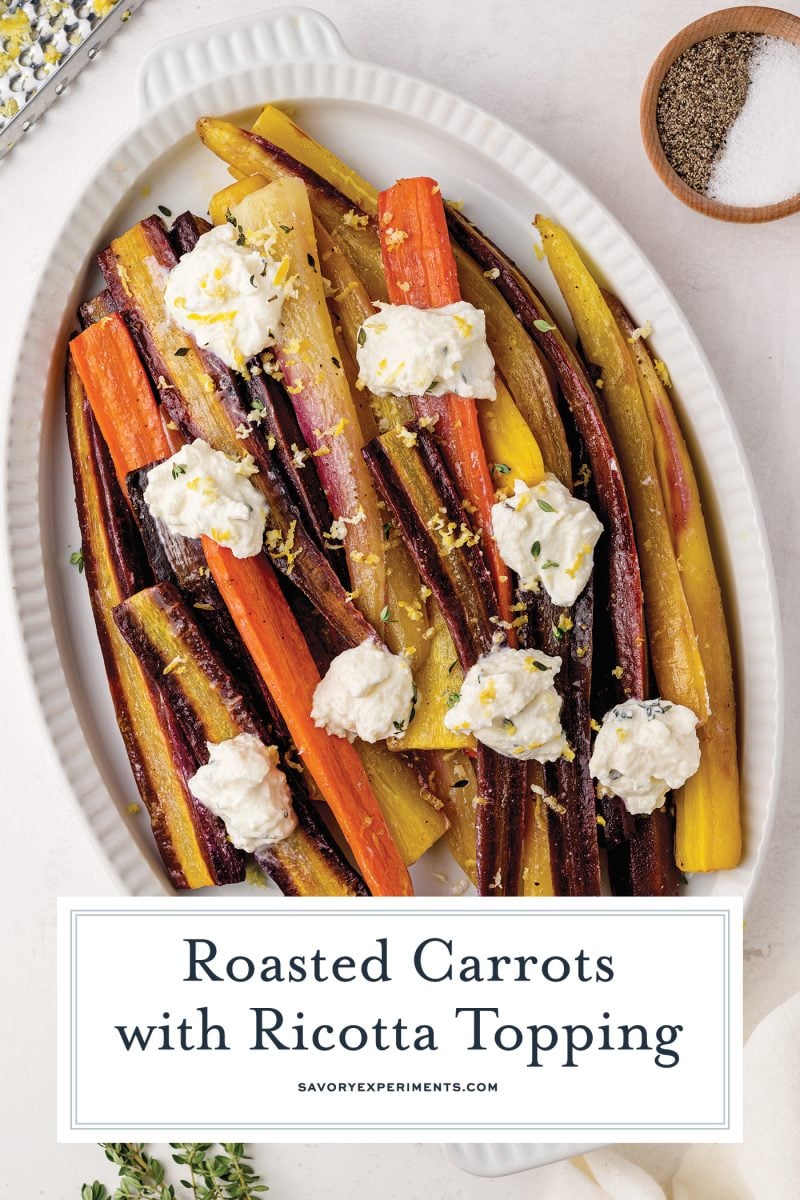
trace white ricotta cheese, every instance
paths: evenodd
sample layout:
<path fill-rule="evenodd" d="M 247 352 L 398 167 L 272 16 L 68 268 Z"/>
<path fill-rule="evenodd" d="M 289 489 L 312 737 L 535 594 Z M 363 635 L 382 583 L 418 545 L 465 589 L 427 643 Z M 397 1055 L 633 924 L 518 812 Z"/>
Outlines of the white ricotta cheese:
<path fill-rule="evenodd" d="M 235 847 L 251 853 L 261 846 L 277 843 L 288 837 L 298 825 L 293 808 L 291 794 L 284 772 L 277 766 L 278 754 L 276 747 L 268 747 L 255 735 L 244 733 L 221 743 L 208 743 L 209 762 L 199 768 L 188 784 L 193 796 L 224 822 L 230 840 Z"/>
<path fill-rule="evenodd" d="M 495 399 L 495 363 L 486 341 L 484 312 L 463 301 L 437 308 L 422 309 L 405 305 L 378 304 L 379 310 L 362 324 L 357 341 L 357 357 L 361 381 L 377 396 L 413 396 L 427 393 L 438 396 L 452 394 L 464 397 Z"/>
<path fill-rule="evenodd" d="M 409 664 L 403 656 L 394 654 L 370 637 L 359 645 L 338 655 L 315 690 L 311 714 L 317 726 L 326 728 L 329 733 L 353 741 L 356 736 L 369 744 L 387 738 L 401 736 L 409 725 L 415 698 L 415 688 Z"/>
<path fill-rule="evenodd" d="M 561 658 L 549 656 L 538 651 L 502 647 L 485 655 L 466 673 L 459 698 L 444 717 L 445 726 L 455 732 L 473 733 L 478 740 L 504 756 L 548 762 L 560 758 L 568 747 L 560 721 L 562 701 L 554 686 L 554 679 L 561 666 Z"/>
<path fill-rule="evenodd" d="M 497 503 L 492 507 L 492 528 L 501 558 L 519 577 L 523 588 L 534 589 L 541 583 L 555 604 L 565 606 L 573 605 L 588 582 L 593 567 L 593 550 L 603 530 L 603 526 L 588 503 L 576 498 L 554 477 L 548 475 L 542 482 L 531 487 L 516 479 L 514 495 Z"/>
<path fill-rule="evenodd" d="M 696 731 L 697 717 L 689 708 L 659 699 L 646 701 L 630 700 L 616 706 L 606 714 L 596 738 L 590 762 L 590 771 L 607 792 L 620 796 L 631 814 L 649 814 L 662 805 L 668 791 L 682 786 L 698 769 L 700 762 L 700 746 Z"/>
<path fill-rule="evenodd" d="M 263 240 L 265 254 L 243 242 L 243 235 L 237 226 L 227 223 L 200 236 L 194 248 L 180 259 L 169 275 L 164 292 L 165 304 L 173 320 L 203 348 L 209 349 L 229 367 L 242 370 L 248 358 L 274 343 L 285 297 L 294 293 L 288 277 L 288 260 L 275 260 L 268 253 L 269 239 Z"/>
<path fill-rule="evenodd" d="M 176 533 L 193 539 L 203 535 L 228 548 L 238 558 L 251 557 L 262 550 L 268 507 L 264 498 L 251 481 L 250 476 L 258 472 L 251 455 L 237 460 L 211 448 L 202 438 L 183 446 L 171 457 L 150 470 L 143 498 L 151 513 Z"/>

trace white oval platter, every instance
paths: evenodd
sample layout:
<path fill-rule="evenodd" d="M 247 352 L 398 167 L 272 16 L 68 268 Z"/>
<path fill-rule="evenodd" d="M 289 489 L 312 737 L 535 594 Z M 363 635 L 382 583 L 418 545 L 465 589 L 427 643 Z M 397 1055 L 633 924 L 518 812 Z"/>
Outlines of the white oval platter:
<path fill-rule="evenodd" d="M 272 10 L 181 37 L 158 46 L 142 64 L 138 83 L 139 119 L 99 165 L 45 258 L 10 377 L 6 453 L 5 537 L 21 636 L 48 734 L 84 817 L 124 891 L 140 896 L 169 890 L 143 819 L 126 815 L 136 792 L 111 709 L 84 583 L 67 561 L 79 542 L 63 415 L 64 347 L 78 301 L 100 286 L 93 255 L 109 238 L 162 204 L 177 213 L 188 207 L 204 213 L 210 194 L 230 179 L 221 163 L 198 143 L 192 128 L 200 114 L 252 116 L 266 100 L 290 103 L 304 125 L 379 185 L 417 172 L 437 176 L 446 195 L 463 199 L 466 211 L 529 272 L 557 311 L 564 313 L 545 268 L 533 259 L 530 221 L 541 210 L 566 225 L 638 321 L 652 320 L 658 354 L 668 363 L 704 488 L 704 499 L 723 573 L 737 660 L 747 852 L 738 870 L 690 879 L 687 894 L 745 895 L 751 887 L 768 832 L 777 789 L 782 703 L 780 638 L 773 576 L 762 522 L 747 464 L 719 385 L 681 310 L 645 258 L 612 217 L 583 186 L 536 146 L 489 114 L 438 87 L 350 57 L 331 22 L 309 9 Z M 449 859 L 432 851 L 414 871 L 421 893 L 448 893 L 460 877 Z"/>

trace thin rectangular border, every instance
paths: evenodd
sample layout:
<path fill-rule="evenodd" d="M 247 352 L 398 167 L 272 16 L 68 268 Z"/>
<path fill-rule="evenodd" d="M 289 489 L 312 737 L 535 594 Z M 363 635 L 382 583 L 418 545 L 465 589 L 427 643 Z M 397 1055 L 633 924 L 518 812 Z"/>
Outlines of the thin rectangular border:
<path fill-rule="evenodd" d="M 634 908 L 593 904 L 591 908 L 549 906 L 540 912 L 558 916 L 689 916 L 721 917 L 723 937 L 723 1119 L 719 1122 L 680 1123 L 676 1122 L 583 1122 L 570 1124 L 550 1122 L 523 1123 L 497 1122 L 426 1123 L 412 1122 L 271 1122 L 241 1122 L 165 1123 L 81 1122 L 78 1118 L 77 1049 L 77 987 L 78 921 L 79 917 L 130 916 L 186 916 L 187 908 L 70 908 L 70 1122 L 69 1131 L 128 1130 L 244 1130 L 251 1131 L 294 1130 L 435 1130 L 440 1131 L 485 1129 L 530 1132 L 558 1130 L 611 1130 L 718 1131 L 729 1130 L 731 1109 L 730 1032 L 730 913 L 728 909 L 681 907 Z M 237 903 L 218 905 L 202 903 L 203 912 L 210 915 L 251 915 L 272 910 L 283 916 L 331 916 L 331 907 L 295 908 L 280 904 L 242 905 Z M 424 916 L 472 916 L 471 909 L 446 906 L 414 907 L 414 912 Z M 349 909 L 348 916 L 402 916 L 404 909 L 370 904 L 366 907 Z M 531 908 L 501 904 L 503 914 L 531 915 Z"/>

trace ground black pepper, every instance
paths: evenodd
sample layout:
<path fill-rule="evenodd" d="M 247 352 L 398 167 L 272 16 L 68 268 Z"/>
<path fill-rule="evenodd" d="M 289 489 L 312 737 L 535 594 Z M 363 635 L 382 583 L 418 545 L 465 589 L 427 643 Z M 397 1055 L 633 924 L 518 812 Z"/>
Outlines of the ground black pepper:
<path fill-rule="evenodd" d="M 726 33 L 696 43 L 681 54 L 666 72 L 658 94 L 656 115 L 658 132 L 666 157 L 679 176 L 694 190 L 705 194 L 708 187 L 713 163 L 723 146 L 727 132 L 744 105 L 749 84 L 749 65 L 757 35 L 746 33 Z"/>

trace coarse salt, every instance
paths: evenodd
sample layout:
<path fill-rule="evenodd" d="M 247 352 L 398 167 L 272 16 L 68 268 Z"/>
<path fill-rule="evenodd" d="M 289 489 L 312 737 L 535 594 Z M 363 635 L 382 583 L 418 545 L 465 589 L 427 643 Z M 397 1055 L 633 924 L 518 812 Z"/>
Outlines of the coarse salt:
<path fill-rule="evenodd" d="M 708 196 L 720 202 L 738 206 L 762 206 L 780 202 L 800 193 L 800 46 L 780 37 L 759 37 L 749 65 L 750 79 L 745 104 L 729 129 L 723 151 L 713 166 L 707 192 Z"/>

